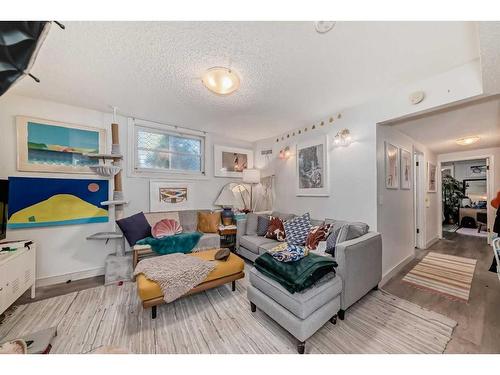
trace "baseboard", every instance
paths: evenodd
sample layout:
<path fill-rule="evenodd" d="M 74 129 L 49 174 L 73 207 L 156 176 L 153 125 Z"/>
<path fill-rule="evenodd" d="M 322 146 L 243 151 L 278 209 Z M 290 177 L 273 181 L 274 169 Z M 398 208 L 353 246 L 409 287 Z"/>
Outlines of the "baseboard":
<path fill-rule="evenodd" d="M 440 238 L 436 237 L 432 239 L 426 244 L 425 250 L 426 249 L 427 249 L 433 245 L 440 240 L 438 239 Z"/>
<path fill-rule="evenodd" d="M 382 279 L 379 284 L 379 287 L 382 287 L 384 285 L 393 277 L 403 268 L 416 257 L 414 252 L 405 258 L 398 264 L 390 270 L 383 275 Z"/>
<path fill-rule="evenodd" d="M 68 282 L 66 281 L 70 280 L 72 281 L 76 280 L 103 275 L 104 275 L 104 267 L 100 267 L 98 268 L 92 269 L 59 275 L 40 278 L 36 280 L 36 287 L 46 286 L 51 285 Z"/>

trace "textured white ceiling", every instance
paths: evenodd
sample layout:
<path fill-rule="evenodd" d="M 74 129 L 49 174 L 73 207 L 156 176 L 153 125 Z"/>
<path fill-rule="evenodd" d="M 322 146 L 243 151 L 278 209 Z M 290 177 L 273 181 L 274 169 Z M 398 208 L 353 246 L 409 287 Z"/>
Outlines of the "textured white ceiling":
<path fill-rule="evenodd" d="M 155 121 L 216 132 L 251 141 L 273 136 L 289 129 L 316 121 L 344 108 L 365 102 L 382 90 L 431 76 L 479 57 L 475 22 L 338 22 L 335 28 L 327 34 L 316 34 L 313 22 L 67 22 L 65 32 L 53 26 L 32 72 L 41 79 L 40 85 L 26 78 L 13 89 L 14 93 L 106 111 L 115 104 L 120 112 Z M 233 67 L 241 77 L 241 89 L 229 97 L 216 96 L 203 87 L 199 78 L 206 68 L 220 65 Z"/>
<path fill-rule="evenodd" d="M 500 98 L 493 99 L 469 104 L 459 107 L 395 125 L 395 127 L 429 148 L 437 154 L 483 148 L 500 146 Z M 461 146 L 456 144 L 455 140 L 461 138 L 475 135 L 481 136 L 479 142 L 468 146 Z"/>

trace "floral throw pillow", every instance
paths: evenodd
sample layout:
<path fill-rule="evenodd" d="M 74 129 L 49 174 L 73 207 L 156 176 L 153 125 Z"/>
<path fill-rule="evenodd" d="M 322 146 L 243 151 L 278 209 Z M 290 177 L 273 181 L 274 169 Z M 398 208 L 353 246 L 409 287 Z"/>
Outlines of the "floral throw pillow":
<path fill-rule="evenodd" d="M 283 222 L 280 218 L 271 216 L 269 222 L 267 232 L 265 236 L 267 238 L 276 240 L 282 242 L 284 242 L 286 238 L 285 237 L 285 232 Z"/>
<path fill-rule="evenodd" d="M 331 224 L 322 224 L 324 225 L 313 226 L 310 230 L 305 243 L 307 250 L 315 250 L 317 247 L 320 241 L 325 241 L 329 234 L 331 228 Z"/>

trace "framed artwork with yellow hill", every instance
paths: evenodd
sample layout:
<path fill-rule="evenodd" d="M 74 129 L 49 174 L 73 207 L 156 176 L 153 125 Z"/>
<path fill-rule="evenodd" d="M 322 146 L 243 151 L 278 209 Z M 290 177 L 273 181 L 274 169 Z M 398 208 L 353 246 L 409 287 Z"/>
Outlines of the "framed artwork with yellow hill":
<path fill-rule="evenodd" d="M 16 229 L 64 225 L 109 222 L 108 208 L 100 203 L 109 199 L 109 184 L 107 180 L 85 179 L 70 179 L 23 177 L 9 177 L 8 220 L 7 225 L 8 229 Z"/>
<path fill-rule="evenodd" d="M 85 154 L 92 153 L 105 153 L 106 138 L 106 130 L 88 126 L 71 124 L 54 121 L 22 116 L 16 116 L 17 136 L 17 167 L 19 171 L 63 173 L 92 173 L 89 166 L 98 164 L 98 159 L 90 158 Z"/>

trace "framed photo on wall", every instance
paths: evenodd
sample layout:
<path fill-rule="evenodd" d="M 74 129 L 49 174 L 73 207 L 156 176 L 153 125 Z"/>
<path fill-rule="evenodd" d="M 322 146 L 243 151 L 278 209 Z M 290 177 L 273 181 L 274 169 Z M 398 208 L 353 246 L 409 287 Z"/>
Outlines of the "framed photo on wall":
<path fill-rule="evenodd" d="M 181 210 L 193 209 L 192 188 L 192 184 L 184 182 L 174 182 L 159 180 L 150 180 L 150 212 L 176 211 Z"/>
<path fill-rule="evenodd" d="M 400 150 L 400 175 L 401 189 L 407 190 L 411 190 L 412 176 L 412 156 L 410 152 L 402 148 Z"/>
<path fill-rule="evenodd" d="M 392 143 L 385 142 L 385 185 L 387 189 L 399 189 L 399 148 L 391 144 Z"/>
<path fill-rule="evenodd" d="M 71 124 L 49 120 L 20 116 L 16 118 L 17 136 L 17 171 L 64 173 L 93 173 L 88 166 L 98 164 L 100 160 L 84 155 L 90 153 L 105 153 L 106 137 L 106 130 L 88 126 Z"/>
<path fill-rule="evenodd" d="M 435 193 L 437 190 L 437 177 L 436 173 L 437 170 L 436 165 L 429 162 L 427 162 L 427 177 L 428 187 L 427 191 L 430 192 Z"/>
<path fill-rule="evenodd" d="M 328 152 L 328 137 L 322 137 L 320 139 L 297 144 L 296 149 L 296 154 L 297 158 L 296 163 L 296 196 L 329 196 Z"/>
<path fill-rule="evenodd" d="M 243 169 L 253 169 L 253 151 L 249 149 L 230 147 L 219 145 L 214 145 L 214 176 L 221 177 L 242 178 Z"/>

